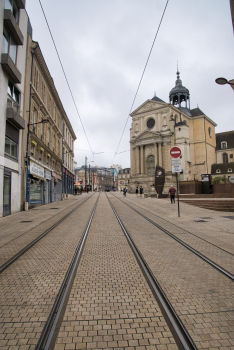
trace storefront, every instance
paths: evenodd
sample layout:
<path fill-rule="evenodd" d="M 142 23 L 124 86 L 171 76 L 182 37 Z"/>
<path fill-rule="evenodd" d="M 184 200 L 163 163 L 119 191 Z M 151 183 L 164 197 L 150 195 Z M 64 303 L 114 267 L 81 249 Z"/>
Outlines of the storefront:
<path fill-rule="evenodd" d="M 28 171 L 27 186 L 27 200 L 29 204 L 30 205 L 51 203 L 52 201 L 52 180 L 51 171 L 42 167 L 42 166 L 30 160 L 30 163 Z"/>
<path fill-rule="evenodd" d="M 65 168 L 63 168 L 63 193 L 67 195 L 70 194 L 74 195 L 74 176 L 70 171 Z"/>
<path fill-rule="evenodd" d="M 52 172 L 52 176 L 53 182 L 52 180 L 53 188 L 53 195 L 52 200 L 55 201 L 61 201 L 62 197 L 62 179 L 61 175 L 58 174 L 54 172 Z"/>

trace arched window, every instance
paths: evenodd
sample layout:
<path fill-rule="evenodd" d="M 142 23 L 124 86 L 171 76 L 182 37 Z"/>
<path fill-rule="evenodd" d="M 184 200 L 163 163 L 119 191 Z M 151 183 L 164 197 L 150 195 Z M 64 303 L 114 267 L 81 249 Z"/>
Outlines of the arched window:
<path fill-rule="evenodd" d="M 222 155 L 223 159 L 223 163 L 228 163 L 228 154 L 227 153 L 223 153 Z"/>
<path fill-rule="evenodd" d="M 147 175 L 150 176 L 154 176 L 155 172 L 155 157 L 152 155 L 150 155 L 147 159 Z"/>

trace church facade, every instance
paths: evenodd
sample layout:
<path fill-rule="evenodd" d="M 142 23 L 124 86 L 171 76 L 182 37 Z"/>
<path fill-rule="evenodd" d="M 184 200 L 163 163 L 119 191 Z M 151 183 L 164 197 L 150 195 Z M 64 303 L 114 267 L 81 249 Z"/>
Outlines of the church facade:
<path fill-rule="evenodd" d="M 177 69 L 177 79 L 175 83 L 175 87 L 170 91 L 168 104 L 156 96 L 146 101 L 134 111 L 131 113 L 132 121 L 130 132 L 131 181 L 130 179 L 129 191 L 134 193 L 136 186 L 143 186 L 145 192 L 154 191 L 155 177 L 155 169 L 157 165 L 165 169 L 165 181 L 163 193 L 168 193 L 169 187 L 176 184 L 176 174 L 172 172 L 171 157 L 169 152 L 172 146 L 177 146 L 182 150 L 181 159 L 181 172 L 179 176 L 180 181 L 201 180 L 201 174 L 211 174 L 211 165 L 216 162 L 216 158 L 215 149 L 216 145 L 215 134 L 215 128 L 216 124 L 198 108 L 190 109 L 190 97 L 189 90 L 182 85 L 179 72 Z"/>

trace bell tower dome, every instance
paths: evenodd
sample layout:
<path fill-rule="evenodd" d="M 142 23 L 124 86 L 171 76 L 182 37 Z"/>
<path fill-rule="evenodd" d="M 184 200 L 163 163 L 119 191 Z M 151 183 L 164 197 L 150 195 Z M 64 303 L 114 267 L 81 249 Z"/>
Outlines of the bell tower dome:
<path fill-rule="evenodd" d="M 177 67 L 177 79 L 175 83 L 175 87 L 170 91 L 169 96 L 169 102 L 175 106 L 179 108 L 182 107 L 180 103 L 185 102 L 185 107 L 190 109 L 190 94 L 188 89 L 182 85 L 182 81 L 180 78 L 180 73 Z"/>

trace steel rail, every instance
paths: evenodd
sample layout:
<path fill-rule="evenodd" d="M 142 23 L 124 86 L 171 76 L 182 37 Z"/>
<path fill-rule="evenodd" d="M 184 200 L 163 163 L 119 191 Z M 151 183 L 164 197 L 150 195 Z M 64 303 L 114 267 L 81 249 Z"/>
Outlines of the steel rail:
<path fill-rule="evenodd" d="M 204 261 L 210 265 L 224 275 L 230 279 L 234 282 L 234 275 L 232 274 L 221 266 L 216 263 L 192 247 L 188 244 L 184 242 L 180 239 L 167 230 L 162 227 L 152 220 L 131 206 L 112 194 L 115 198 L 119 200 L 138 214 L 155 226 L 175 240 L 186 248 L 192 252 Z"/>
<path fill-rule="evenodd" d="M 188 350 L 197 350 L 197 348 L 189 334 L 186 329 L 167 297 L 151 270 L 138 248 L 135 243 L 130 234 L 125 227 L 113 205 L 110 200 L 108 196 L 106 195 L 112 209 L 131 248 L 143 273 L 151 289 L 153 294 L 157 301 L 161 310 L 174 337 L 176 342 L 179 349 Z"/>
<path fill-rule="evenodd" d="M 63 281 L 55 301 L 49 316 L 41 334 L 40 338 L 34 350 L 46 350 L 53 349 L 60 327 L 60 322 L 62 321 L 63 315 L 65 311 L 66 304 L 69 297 L 72 286 L 78 266 L 89 230 L 92 221 L 97 205 L 100 196 L 100 192 L 93 209 L 82 235 L 72 259 Z"/>
<path fill-rule="evenodd" d="M 0 267 L 0 274 L 5 270 L 19 258 L 25 253 L 51 231 L 60 224 L 76 210 L 82 205 L 89 199 L 93 196 L 91 196 L 87 198 L 75 208 L 72 210 L 57 222 L 35 239 L 17 253 L 2 265 Z"/>

